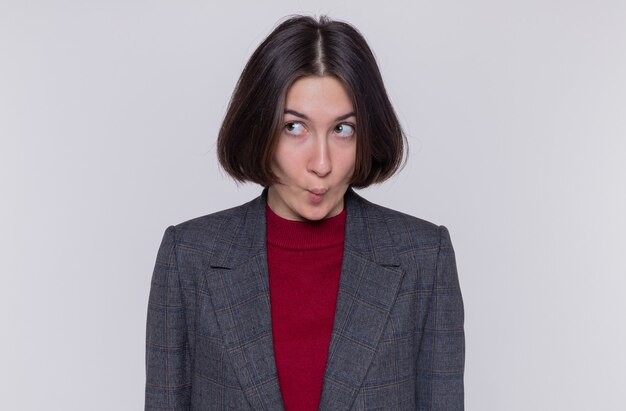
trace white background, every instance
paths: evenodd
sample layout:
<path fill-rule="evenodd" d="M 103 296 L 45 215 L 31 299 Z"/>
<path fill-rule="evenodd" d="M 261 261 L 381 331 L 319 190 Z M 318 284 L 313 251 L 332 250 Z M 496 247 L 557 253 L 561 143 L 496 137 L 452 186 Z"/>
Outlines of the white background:
<path fill-rule="evenodd" d="M 385 184 L 361 192 L 368 199 L 449 227 L 454 242 L 466 311 L 466 410 L 626 410 L 626 217 L 626 4 L 623 0 L 409 1 L 277 1 L 271 2 L 147 1 L 0 1 L 0 233 L 1 273 L 0 408 L 4 410 L 138 410 L 143 408 L 145 321 L 150 280 L 159 244 L 166 226 L 245 202 L 260 193 L 259 186 L 237 186 L 217 168 L 214 140 L 234 85 L 251 52 L 283 16 L 293 13 L 322 13 L 351 22 L 364 33 L 377 57 L 390 95 L 410 140 L 410 161 L 401 174 Z"/>

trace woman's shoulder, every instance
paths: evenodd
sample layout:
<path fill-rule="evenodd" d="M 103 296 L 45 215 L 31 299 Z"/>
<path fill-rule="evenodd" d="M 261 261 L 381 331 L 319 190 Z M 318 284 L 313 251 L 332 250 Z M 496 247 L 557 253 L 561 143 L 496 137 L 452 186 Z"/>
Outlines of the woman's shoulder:
<path fill-rule="evenodd" d="M 401 245 L 410 245 L 418 248 L 427 247 L 425 248 L 438 247 L 443 237 L 448 237 L 449 235 L 446 227 L 418 217 L 384 206 L 374 203 L 354 193 L 353 194 L 355 200 L 360 204 L 364 211 L 364 218 L 369 219 L 369 224 L 375 227 L 386 227 L 393 238 L 395 243 Z"/>
<path fill-rule="evenodd" d="M 213 226 L 227 220 L 238 219 L 243 217 L 251 207 L 259 204 L 260 198 L 258 197 L 243 204 L 210 213 L 183 221 L 174 226 L 178 229 L 182 229 L 194 227 L 200 227 Z"/>
<path fill-rule="evenodd" d="M 176 234 L 177 243 L 186 243 L 193 246 L 205 248 L 211 246 L 215 239 L 232 232 L 238 228 L 245 224 L 246 220 L 251 219 L 258 222 L 260 215 L 254 215 L 259 213 L 259 210 L 265 210 L 262 206 L 263 201 L 261 197 L 256 198 L 240 205 L 193 218 L 181 222 L 172 226 Z"/>

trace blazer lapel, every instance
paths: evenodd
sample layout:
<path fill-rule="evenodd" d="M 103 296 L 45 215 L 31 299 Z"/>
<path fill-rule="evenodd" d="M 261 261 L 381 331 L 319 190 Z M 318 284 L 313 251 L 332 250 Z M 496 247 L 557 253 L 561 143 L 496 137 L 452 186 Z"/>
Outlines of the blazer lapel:
<path fill-rule="evenodd" d="M 265 214 L 265 191 L 264 194 L 243 207 L 244 212 L 224 221 L 220 230 L 220 241 L 216 241 L 209 267 L 204 276 L 218 323 L 222 332 L 227 352 L 245 394 L 252 408 L 260 410 L 280 410 L 284 409 L 277 376 L 273 346 L 266 247 Z"/>
<path fill-rule="evenodd" d="M 394 253 L 392 239 L 386 225 L 375 207 L 367 207 L 367 202 L 357 195 L 349 189 L 345 197 L 347 212 L 345 244 L 336 310 L 319 410 L 346 410 L 350 409 L 374 356 L 385 325 L 393 306 L 404 274 Z"/>

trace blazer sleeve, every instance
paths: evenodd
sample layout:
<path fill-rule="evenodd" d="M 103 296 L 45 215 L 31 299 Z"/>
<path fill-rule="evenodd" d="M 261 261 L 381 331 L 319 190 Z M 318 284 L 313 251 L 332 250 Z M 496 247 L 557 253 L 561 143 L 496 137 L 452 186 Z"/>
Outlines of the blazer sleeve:
<path fill-rule="evenodd" d="M 458 411 L 464 409 L 464 371 L 465 349 L 464 326 L 464 311 L 457 271 L 454 252 L 448 231 L 444 226 L 439 227 L 440 240 L 432 291 L 429 298 L 427 318 L 418 354 L 418 384 L 417 401 L 419 410 L 438 411 Z"/>
<path fill-rule="evenodd" d="M 151 282 L 147 316 L 146 349 L 146 367 L 145 410 L 190 410 L 191 373 L 188 337 L 183 297 L 177 260 L 175 230 L 174 226 L 170 226 L 166 230 L 159 248 Z"/>

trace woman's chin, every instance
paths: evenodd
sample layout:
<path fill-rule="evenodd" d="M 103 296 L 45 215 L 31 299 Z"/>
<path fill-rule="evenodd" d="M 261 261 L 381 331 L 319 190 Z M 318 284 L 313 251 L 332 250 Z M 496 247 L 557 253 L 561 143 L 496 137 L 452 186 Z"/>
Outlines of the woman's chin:
<path fill-rule="evenodd" d="M 321 205 L 305 207 L 301 210 L 298 210 L 298 213 L 302 220 L 311 221 L 317 221 L 332 217 L 340 213 L 341 209 L 335 210 L 326 206 L 322 204 Z"/>

